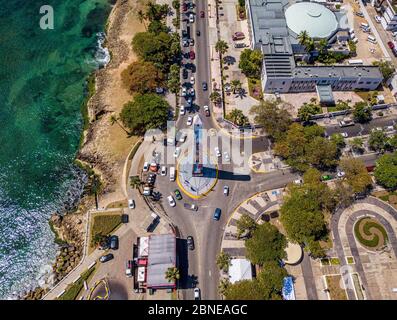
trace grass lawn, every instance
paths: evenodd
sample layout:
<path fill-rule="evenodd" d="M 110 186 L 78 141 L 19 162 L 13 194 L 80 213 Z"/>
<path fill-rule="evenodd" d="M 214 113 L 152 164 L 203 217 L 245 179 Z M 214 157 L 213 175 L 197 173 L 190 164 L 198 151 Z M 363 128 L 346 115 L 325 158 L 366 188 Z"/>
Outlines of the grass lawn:
<path fill-rule="evenodd" d="M 334 257 L 330 259 L 331 266 L 332 265 L 340 265 L 340 262 L 339 258 Z"/>
<path fill-rule="evenodd" d="M 84 281 L 88 281 L 93 275 L 95 270 L 96 270 L 96 266 L 94 265 L 93 267 L 89 269 L 82 273 L 80 279 L 76 282 L 68 286 L 64 294 L 57 299 L 58 300 L 75 300 L 84 286 Z"/>
<path fill-rule="evenodd" d="M 98 213 L 93 216 L 91 220 L 90 227 L 89 238 L 89 242 L 88 255 L 96 248 L 92 244 L 93 237 L 97 234 L 108 235 L 114 231 L 117 227 L 121 225 L 121 217 L 122 211 L 117 211 L 113 213 Z"/>
<path fill-rule="evenodd" d="M 123 200 L 119 201 L 113 202 L 107 205 L 106 208 L 106 209 L 119 208 L 123 208 L 128 207 L 128 201 L 126 200 Z"/>
<path fill-rule="evenodd" d="M 341 288 L 341 275 L 327 275 L 326 277 L 325 275 L 327 286 L 328 290 L 329 288 L 329 293 L 331 300 L 347 300 L 347 296 L 346 292 L 344 288 Z"/>
<path fill-rule="evenodd" d="M 262 100 L 263 98 L 262 88 L 260 79 L 250 78 L 248 78 L 248 82 L 249 92 L 250 96 L 258 100 Z"/>
<path fill-rule="evenodd" d="M 383 226 L 374 219 L 367 218 L 363 218 L 355 223 L 354 228 L 354 233 L 358 241 L 363 245 L 369 248 L 375 248 L 379 246 L 381 242 L 386 243 L 388 239 L 386 231 Z M 372 228 L 376 229 L 380 231 L 384 239 L 383 242 L 377 234 L 372 234 L 371 230 Z M 360 232 L 360 225 L 363 224 L 363 230 L 364 236 Z M 364 239 L 365 234 L 366 236 L 370 236 L 374 235 L 372 239 Z"/>
<path fill-rule="evenodd" d="M 357 273 L 353 273 L 355 274 L 352 274 L 353 284 L 354 282 L 355 291 L 357 295 L 357 299 L 360 300 L 364 300 L 364 295 L 362 290 L 360 281 Z"/>
<path fill-rule="evenodd" d="M 379 198 L 384 201 L 387 202 L 395 208 L 397 209 L 397 192 L 395 191 L 390 192 L 386 191 L 380 191 L 378 192 L 374 192 L 373 194 L 374 196 Z"/>
<path fill-rule="evenodd" d="M 348 257 L 347 258 L 347 263 L 350 264 L 355 264 L 354 258 L 350 256 Z"/>

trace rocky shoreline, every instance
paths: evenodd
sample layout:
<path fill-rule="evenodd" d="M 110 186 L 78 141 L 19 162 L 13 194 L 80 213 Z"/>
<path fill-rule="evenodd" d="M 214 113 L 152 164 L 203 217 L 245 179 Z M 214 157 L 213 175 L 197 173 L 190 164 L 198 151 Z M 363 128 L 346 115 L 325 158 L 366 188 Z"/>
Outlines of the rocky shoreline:
<path fill-rule="evenodd" d="M 84 138 L 76 158 L 78 162 L 82 163 L 88 167 L 90 172 L 87 171 L 89 179 L 77 209 L 62 214 L 54 213 L 51 217 L 49 223 L 54 232 L 59 249 L 56 259 L 52 267 L 53 273 L 42 287 L 38 287 L 25 294 L 22 299 L 27 300 L 39 300 L 55 285 L 79 264 L 83 255 L 87 212 L 91 208 L 95 207 L 95 198 L 92 193 L 92 176 L 99 176 L 102 185 L 101 193 L 111 192 L 116 180 L 117 173 L 110 158 L 96 148 L 95 139 L 100 133 L 104 124 L 101 120 L 102 116 L 111 111 L 110 106 L 105 103 L 105 89 L 109 82 L 109 70 L 117 67 L 128 58 L 129 54 L 128 44 L 118 38 L 126 15 L 132 8 L 129 0 L 118 0 L 113 7 L 108 19 L 106 34 L 106 40 L 105 44 L 111 54 L 111 60 L 106 67 L 95 71 L 95 92 L 87 104 L 90 126 L 83 134 Z"/>

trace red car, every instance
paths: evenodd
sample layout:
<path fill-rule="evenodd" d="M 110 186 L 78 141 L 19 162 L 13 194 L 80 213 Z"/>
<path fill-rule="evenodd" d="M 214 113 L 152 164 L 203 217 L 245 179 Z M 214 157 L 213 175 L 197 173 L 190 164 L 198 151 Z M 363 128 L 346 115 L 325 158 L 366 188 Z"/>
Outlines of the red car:
<path fill-rule="evenodd" d="M 204 18 L 205 14 L 204 11 L 200 11 L 200 17 L 203 18 Z"/>
<path fill-rule="evenodd" d="M 184 3 L 183 2 L 182 9 L 184 12 L 187 11 L 187 5 L 188 4 Z"/>
<path fill-rule="evenodd" d="M 393 42 L 390 41 L 388 42 L 387 43 L 390 49 L 394 49 L 395 46 Z"/>
<path fill-rule="evenodd" d="M 194 51 L 190 51 L 189 54 L 190 59 L 193 60 L 195 59 L 195 55 Z"/>

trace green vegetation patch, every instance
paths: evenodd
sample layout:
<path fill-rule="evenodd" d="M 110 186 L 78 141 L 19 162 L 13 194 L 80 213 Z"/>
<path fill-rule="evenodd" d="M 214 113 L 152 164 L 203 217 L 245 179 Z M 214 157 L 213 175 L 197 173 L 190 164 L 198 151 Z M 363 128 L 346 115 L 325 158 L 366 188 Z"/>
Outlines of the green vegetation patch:
<path fill-rule="evenodd" d="M 361 284 L 357 273 L 353 273 L 355 274 L 352 274 L 353 284 L 354 282 L 355 291 L 357 296 L 357 300 L 363 300 L 365 299 L 364 294 L 362 290 Z"/>
<path fill-rule="evenodd" d="M 329 266 L 330 264 L 330 259 L 328 258 L 324 258 L 320 260 L 322 266 Z"/>
<path fill-rule="evenodd" d="M 331 265 L 340 265 L 340 261 L 339 258 L 333 257 L 335 258 L 331 258 L 330 261 Z"/>
<path fill-rule="evenodd" d="M 329 275 L 325 276 L 327 286 L 331 300 L 348 300 L 347 295 L 345 289 L 341 287 L 342 280 L 340 275 Z"/>
<path fill-rule="evenodd" d="M 89 269 L 82 273 L 80 279 L 76 282 L 70 285 L 69 285 L 64 294 L 59 297 L 58 300 L 75 300 L 81 291 L 84 285 L 84 281 L 88 281 L 89 279 L 93 274 L 96 269 L 95 265 L 93 267 Z"/>
<path fill-rule="evenodd" d="M 259 79 L 252 78 L 248 78 L 248 82 L 249 92 L 250 96 L 258 100 L 262 100 L 263 99 L 263 95 L 262 91 L 261 82 Z"/>
<path fill-rule="evenodd" d="M 355 262 L 353 257 L 351 256 L 350 256 L 345 259 L 347 259 L 347 263 L 350 264 L 354 264 Z"/>
<path fill-rule="evenodd" d="M 95 246 L 94 240 L 98 235 L 102 236 L 106 236 L 113 232 L 122 222 L 120 212 L 117 212 L 117 214 L 104 214 L 98 215 L 93 217 L 91 224 L 90 235 L 90 252 Z"/>
<path fill-rule="evenodd" d="M 356 238 L 360 243 L 366 247 L 376 249 L 386 244 L 388 239 L 386 231 L 382 225 L 374 219 L 368 218 L 362 218 L 355 224 L 354 229 L 354 233 Z M 373 228 L 374 229 L 378 230 L 381 234 L 383 238 L 380 238 L 379 234 L 372 232 Z"/>

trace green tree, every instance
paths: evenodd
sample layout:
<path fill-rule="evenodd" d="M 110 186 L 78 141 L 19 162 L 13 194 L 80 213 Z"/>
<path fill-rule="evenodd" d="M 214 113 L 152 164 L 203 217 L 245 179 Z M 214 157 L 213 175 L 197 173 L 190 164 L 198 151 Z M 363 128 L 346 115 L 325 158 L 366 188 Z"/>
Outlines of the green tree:
<path fill-rule="evenodd" d="M 91 242 L 92 246 L 95 247 L 101 245 L 105 245 L 107 243 L 108 239 L 108 237 L 107 236 L 100 233 L 98 233 L 94 235 Z"/>
<path fill-rule="evenodd" d="M 216 263 L 219 269 L 225 271 L 223 272 L 227 272 L 230 265 L 231 258 L 229 254 L 228 254 L 223 251 L 222 251 L 217 255 L 216 259 Z"/>
<path fill-rule="evenodd" d="M 168 14 L 170 10 L 170 8 L 168 4 L 162 4 L 164 5 L 156 4 L 155 3 L 151 1 L 147 3 L 145 16 L 151 21 L 160 21 L 164 19 Z"/>
<path fill-rule="evenodd" d="M 144 12 L 143 13 L 143 9 L 142 11 L 141 9 L 137 11 L 137 15 L 138 19 L 140 22 L 140 23 L 144 24 L 145 29 L 147 29 L 146 22 L 145 24 L 146 18 L 146 16 Z"/>
<path fill-rule="evenodd" d="M 228 43 L 223 40 L 218 40 L 215 45 L 215 48 L 216 52 L 220 53 L 221 57 L 226 53 L 229 48 Z"/>
<path fill-rule="evenodd" d="M 316 104 L 309 103 L 305 103 L 299 108 L 298 113 L 298 117 L 301 121 L 306 122 L 310 121 L 311 116 L 321 113 L 322 110 L 320 106 Z"/>
<path fill-rule="evenodd" d="M 393 150 L 397 149 L 397 134 L 395 134 L 387 140 L 387 144 L 389 147 L 389 149 Z"/>
<path fill-rule="evenodd" d="M 297 38 L 299 42 L 299 44 L 304 45 L 302 46 L 306 46 L 306 45 L 308 42 L 310 38 L 307 31 L 306 30 L 302 30 L 299 34 Z"/>
<path fill-rule="evenodd" d="M 212 103 L 219 104 L 221 101 L 221 96 L 219 92 L 217 91 L 213 91 L 210 95 L 209 97 Z"/>
<path fill-rule="evenodd" d="M 338 149 L 341 149 L 345 147 L 346 145 L 344 137 L 339 133 L 335 133 L 331 135 L 331 141 L 336 145 Z"/>
<path fill-rule="evenodd" d="M 307 249 L 310 253 L 310 256 L 315 259 L 320 258 L 325 258 L 326 256 L 326 252 L 324 248 L 322 248 L 319 241 L 315 241 L 313 238 L 309 238 L 306 243 Z"/>
<path fill-rule="evenodd" d="M 281 300 L 282 294 L 283 282 L 284 278 L 288 275 L 286 270 L 279 265 L 276 261 L 269 261 L 264 264 L 262 269 L 258 276 L 258 281 L 261 288 L 264 296 L 264 300 Z"/>
<path fill-rule="evenodd" d="M 131 176 L 130 179 L 130 186 L 134 189 L 138 189 L 142 184 L 142 182 L 139 176 Z"/>
<path fill-rule="evenodd" d="M 175 267 L 171 267 L 167 269 L 165 273 L 165 278 L 166 278 L 168 282 L 174 282 L 180 279 L 180 276 L 179 269 Z"/>
<path fill-rule="evenodd" d="M 263 58 L 261 51 L 259 50 L 244 49 L 241 54 L 240 56 L 239 67 L 241 69 L 242 73 L 246 75 L 248 77 L 258 79 L 260 78 L 262 66 Z"/>
<path fill-rule="evenodd" d="M 324 39 L 322 39 L 317 42 L 317 46 L 320 53 L 325 54 L 327 51 L 328 46 L 328 42 L 327 40 L 323 38 Z"/>
<path fill-rule="evenodd" d="M 258 282 L 255 278 L 254 280 L 245 280 L 239 281 L 233 284 L 229 285 L 225 293 L 225 299 L 228 300 L 263 300 L 264 296 L 262 289 Z"/>
<path fill-rule="evenodd" d="M 364 143 L 363 139 L 358 137 L 355 137 L 354 139 L 350 141 L 350 144 L 353 150 L 356 152 L 362 153 L 364 150 L 364 146 L 363 148 Z"/>
<path fill-rule="evenodd" d="M 336 182 L 335 180 L 334 196 L 336 200 L 338 207 L 345 208 L 349 207 L 354 201 L 354 193 L 351 186 L 344 181 L 342 180 L 337 180 Z"/>
<path fill-rule="evenodd" d="M 237 228 L 237 232 L 239 239 L 244 233 L 246 237 L 249 238 L 251 237 L 253 231 L 256 229 L 257 225 L 254 219 L 252 218 L 247 214 L 243 213 L 239 219 L 236 224 Z"/>
<path fill-rule="evenodd" d="M 230 285 L 230 281 L 226 278 L 222 278 L 219 283 L 218 287 L 218 291 L 220 295 L 225 296 L 226 293 Z"/>
<path fill-rule="evenodd" d="M 385 82 L 394 74 L 395 70 L 395 68 L 392 62 L 391 61 L 387 61 L 384 60 L 380 61 L 374 61 L 373 64 L 374 65 L 379 67 L 384 79 L 384 83 Z"/>
<path fill-rule="evenodd" d="M 363 161 L 357 158 L 348 158 L 340 160 L 340 165 L 341 169 L 346 173 L 344 178 L 351 187 L 353 192 L 358 193 L 366 192 L 370 188 L 372 184 L 372 180 L 366 169 L 365 165 Z"/>
<path fill-rule="evenodd" d="M 247 253 L 247 257 L 253 264 L 257 264 L 262 265 L 266 262 L 285 258 L 286 254 L 284 250 L 287 244 L 285 237 L 281 234 L 275 226 L 267 222 L 257 226 L 257 227 L 252 233 L 252 237 L 246 240 L 245 239 L 245 244 Z"/>
<path fill-rule="evenodd" d="M 170 68 L 169 78 L 167 84 L 170 91 L 175 94 L 179 92 L 180 88 L 180 66 L 177 64 L 172 64 Z"/>
<path fill-rule="evenodd" d="M 233 80 L 232 80 L 230 84 L 233 91 L 234 94 L 237 90 L 241 90 L 242 84 L 240 80 L 236 79 L 235 79 Z"/>
<path fill-rule="evenodd" d="M 377 182 L 378 183 L 388 189 L 397 189 L 397 152 L 395 152 L 391 154 L 384 154 L 377 160 L 374 174 Z"/>
<path fill-rule="evenodd" d="M 154 64 L 150 62 L 142 61 L 135 61 L 126 68 L 121 74 L 121 78 L 124 85 L 128 88 L 131 93 L 142 93 L 154 92 L 156 88 L 162 85 L 164 80 L 164 76 L 162 72 L 156 68 Z"/>
<path fill-rule="evenodd" d="M 238 126 L 244 126 L 249 124 L 249 119 L 243 114 L 242 110 L 233 108 L 226 116 L 226 119 L 234 123 Z"/>
<path fill-rule="evenodd" d="M 337 111 L 341 111 L 351 109 L 350 105 L 351 101 L 351 100 L 344 101 L 340 100 L 337 100 L 337 102 L 335 106 L 335 107 Z"/>
<path fill-rule="evenodd" d="M 178 0 L 173 0 L 172 2 L 172 6 L 175 10 L 179 10 L 180 8 L 180 1 Z"/>
<path fill-rule="evenodd" d="M 284 103 L 274 100 L 265 100 L 261 101 L 259 105 L 256 105 L 251 108 L 250 113 L 254 115 L 255 124 L 256 123 L 263 126 L 268 136 L 273 139 L 276 139 L 282 136 L 288 129 L 292 122 L 292 118 L 290 114 L 286 109 L 290 106 Z"/>
<path fill-rule="evenodd" d="M 150 22 L 147 29 L 149 33 L 157 34 L 161 32 L 166 33 L 170 32 L 169 31 L 169 28 L 163 22 L 158 20 L 155 20 Z"/>
<path fill-rule="evenodd" d="M 137 95 L 134 100 L 125 104 L 120 114 L 120 118 L 125 126 L 130 129 L 131 133 L 136 134 L 143 134 L 146 130 L 151 129 L 161 128 L 165 125 L 170 107 L 167 101 L 166 101 L 161 97 L 155 94 L 146 94 L 142 95 Z"/>
<path fill-rule="evenodd" d="M 353 114 L 354 118 L 355 121 L 358 122 L 362 123 L 369 122 L 372 118 L 372 110 L 368 105 L 366 102 L 357 102 L 354 106 Z"/>
<path fill-rule="evenodd" d="M 378 152 L 382 152 L 385 150 L 387 141 L 387 137 L 384 131 L 382 130 L 375 130 L 371 132 L 368 140 L 368 144 L 371 149 Z"/>

